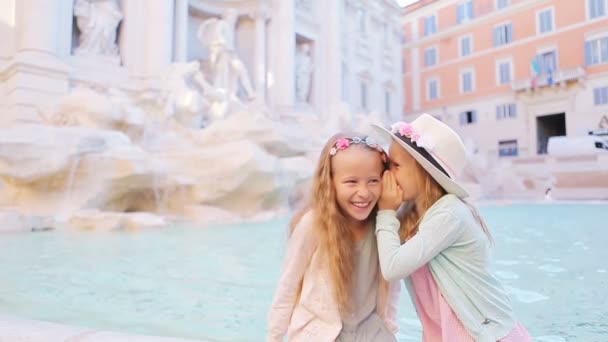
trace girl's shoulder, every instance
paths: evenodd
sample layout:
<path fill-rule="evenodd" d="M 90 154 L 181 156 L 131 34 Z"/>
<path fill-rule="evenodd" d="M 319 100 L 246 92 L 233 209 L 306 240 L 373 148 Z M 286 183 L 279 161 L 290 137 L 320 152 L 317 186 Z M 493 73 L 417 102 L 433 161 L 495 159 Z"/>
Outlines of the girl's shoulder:
<path fill-rule="evenodd" d="M 292 234 L 292 238 L 304 240 L 309 243 L 316 243 L 316 239 L 315 226 L 315 218 L 314 214 L 312 210 L 309 210 L 303 214 L 294 228 Z"/>
<path fill-rule="evenodd" d="M 466 204 L 456 196 L 451 194 L 446 194 L 438 200 L 428 209 L 424 215 L 424 219 L 429 218 L 434 216 L 441 215 L 453 216 L 454 218 L 458 218 L 461 214 L 463 206 L 466 207 Z"/>

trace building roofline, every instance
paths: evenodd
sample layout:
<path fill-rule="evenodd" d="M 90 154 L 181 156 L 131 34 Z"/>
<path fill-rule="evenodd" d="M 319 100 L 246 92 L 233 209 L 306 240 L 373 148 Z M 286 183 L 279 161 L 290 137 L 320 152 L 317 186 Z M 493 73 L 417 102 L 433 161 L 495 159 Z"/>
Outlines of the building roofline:
<path fill-rule="evenodd" d="M 421 9 L 427 6 L 435 3 L 439 1 L 440 0 L 419 0 L 415 2 L 404 7 L 404 12 L 405 14 L 409 14 L 416 11 Z"/>

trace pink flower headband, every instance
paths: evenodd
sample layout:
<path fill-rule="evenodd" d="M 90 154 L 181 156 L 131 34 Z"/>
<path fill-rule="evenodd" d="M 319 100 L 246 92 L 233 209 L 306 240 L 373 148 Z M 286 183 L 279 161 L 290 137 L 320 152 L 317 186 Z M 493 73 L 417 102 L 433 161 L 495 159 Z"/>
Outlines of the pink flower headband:
<path fill-rule="evenodd" d="M 353 144 L 365 144 L 369 148 L 376 150 L 381 153 L 381 157 L 384 164 L 388 160 L 385 152 L 380 145 L 376 143 L 374 139 L 368 136 L 369 137 L 361 138 L 356 136 L 351 138 L 339 138 L 329 152 L 330 156 L 334 156 L 338 151 L 346 149 Z"/>
<path fill-rule="evenodd" d="M 395 122 L 391 127 L 391 132 L 396 135 L 397 134 L 410 139 L 412 143 L 415 143 L 417 147 L 423 148 L 430 152 L 434 149 L 435 145 L 434 141 L 429 136 L 423 135 L 415 130 L 415 129 L 411 124 L 404 122 Z"/>

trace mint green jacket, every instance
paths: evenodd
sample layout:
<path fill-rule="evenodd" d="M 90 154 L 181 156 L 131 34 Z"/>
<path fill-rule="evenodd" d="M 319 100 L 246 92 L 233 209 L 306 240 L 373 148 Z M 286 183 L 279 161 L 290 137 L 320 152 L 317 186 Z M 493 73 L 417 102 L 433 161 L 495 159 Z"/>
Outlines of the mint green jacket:
<path fill-rule="evenodd" d="M 380 210 L 377 215 L 376 232 L 381 270 L 386 280 L 404 279 L 412 298 L 414 298 L 409 276 L 418 269 L 428 263 L 429 268 L 443 296 L 469 333 L 477 342 L 495 342 L 506 336 L 515 326 L 515 320 L 510 301 L 505 290 L 489 269 L 490 253 L 490 241 L 466 204 L 454 195 L 448 194 L 441 198 L 427 210 L 420 224 L 418 233 L 402 245 L 398 233 L 400 223 L 394 210 Z"/>

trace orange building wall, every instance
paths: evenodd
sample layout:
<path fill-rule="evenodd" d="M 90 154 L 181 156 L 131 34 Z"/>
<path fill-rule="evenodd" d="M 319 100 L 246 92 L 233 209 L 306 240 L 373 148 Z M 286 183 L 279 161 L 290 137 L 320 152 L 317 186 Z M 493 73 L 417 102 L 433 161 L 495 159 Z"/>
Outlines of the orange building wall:
<path fill-rule="evenodd" d="M 511 58 L 513 62 L 513 80 L 523 79 L 531 77 L 531 61 L 537 52 L 537 48 L 556 46 L 558 53 L 558 65 L 560 69 L 570 69 L 584 65 L 584 49 L 585 33 L 608 27 L 608 19 L 586 22 L 586 7 L 578 1 L 549 1 L 514 13 L 505 12 L 482 24 L 476 24 L 478 8 L 487 8 L 487 1 L 475 1 L 476 17 L 464 30 L 446 34 L 441 30 L 458 28 L 456 21 L 456 5 L 450 5 L 440 9 L 436 12 L 438 19 L 438 33 L 429 37 L 424 37 L 424 16 L 417 21 L 419 28 L 419 38 L 423 41 L 419 44 L 420 84 L 412 84 L 411 50 L 405 46 L 404 55 L 407 64 L 404 79 L 406 92 L 404 109 L 406 113 L 414 111 L 411 87 L 420 87 L 420 104 L 422 108 L 438 108 L 473 98 L 498 95 L 511 91 L 510 85 L 497 86 L 496 77 L 496 59 Z M 514 39 L 512 43 L 501 47 L 493 47 L 493 30 L 495 26 L 507 22 L 512 22 Z M 537 11 L 550 7 L 554 9 L 554 31 L 543 36 L 537 36 Z M 472 66 L 475 70 L 474 92 L 467 94 L 460 94 L 460 70 Z M 459 58 L 459 37 L 470 34 L 473 38 L 473 53 L 469 57 Z M 440 99 L 431 101 L 427 101 L 427 80 L 436 77 L 440 78 Z M 438 64 L 427 69 L 424 65 L 425 50 L 433 46 L 438 46 Z M 587 70 L 588 75 L 597 72 L 605 72 L 608 65 L 590 66 Z M 512 1 L 510 7 L 527 0 Z M 571 25 L 579 25 L 573 29 Z"/>

